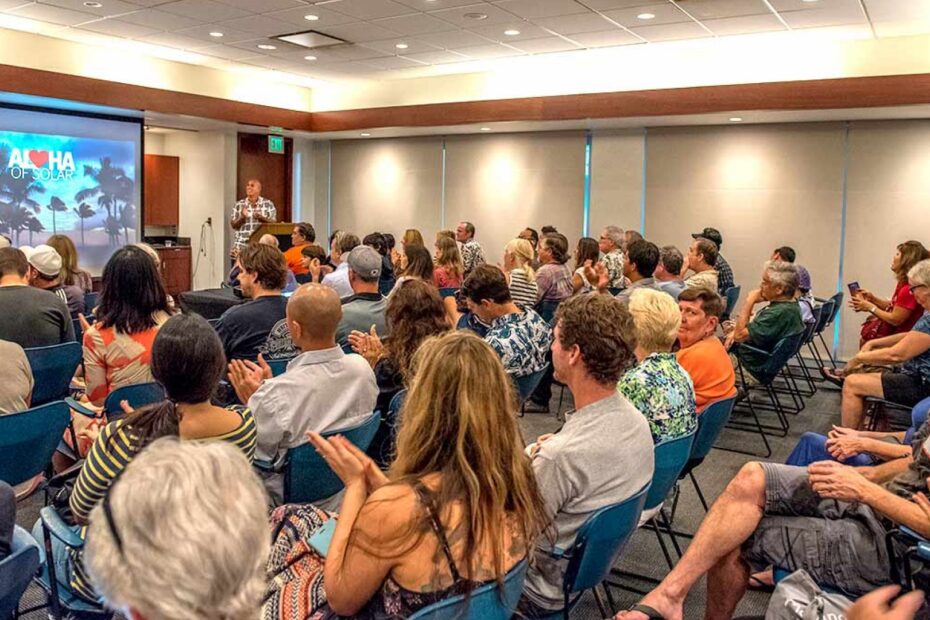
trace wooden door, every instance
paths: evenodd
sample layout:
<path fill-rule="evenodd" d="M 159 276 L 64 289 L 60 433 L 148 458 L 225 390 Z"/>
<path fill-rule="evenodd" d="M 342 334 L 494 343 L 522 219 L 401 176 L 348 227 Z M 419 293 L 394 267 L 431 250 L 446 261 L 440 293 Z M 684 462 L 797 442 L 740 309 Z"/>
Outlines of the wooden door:
<path fill-rule="evenodd" d="M 262 196 L 273 201 L 277 211 L 277 222 L 291 222 L 292 174 L 293 142 L 290 138 L 284 138 L 285 152 L 282 154 L 268 153 L 268 135 L 239 133 L 238 139 L 237 198 L 245 198 L 245 186 L 248 180 L 255 178 L 262 182 Z"/>

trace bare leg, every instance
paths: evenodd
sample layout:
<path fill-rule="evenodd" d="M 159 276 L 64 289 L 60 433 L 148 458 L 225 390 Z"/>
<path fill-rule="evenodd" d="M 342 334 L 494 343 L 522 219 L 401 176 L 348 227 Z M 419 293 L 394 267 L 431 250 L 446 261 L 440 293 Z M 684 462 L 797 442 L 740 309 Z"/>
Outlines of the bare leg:
<path fill-rule="evenodd" d="M 707 599 L 705 613 L 705 620 L 715 620 L 725 618 L 731 618 L 737 605 L 745 593 L 749 578 L 750 571 L 749 567 L 740 556 L 740 549 L 736 548 L 714 565 L 708 573 L 707 590 Z"/>
<path fill-rule="evenodd" d="M 738 554 L 741 545 L 753 533 L 762 517 L 765 498 L 765 475 L 760 463 L 751 462 L 744 465 L 711 508 L 683 557 L 660 585 L 643 599 L 643 603 L 659 611 L 667 620 L 681 620 L 683 616 L 683 602 L 688 593 L 698 579 L 718 564 L 732 563 L 731 555 Z M 741 597 L 749 577 L 748 569 L 742 569 L 742 586 L 732 583 L 713 586 L 736 589 Z M 615 618 L 627 620 L 638 620 L 644 617 L 640 612 L 621 612 Z M 728 572 L 722 567 L 717 574 L 724 580 L 734 580 L 735 571 Z M 714 616 L 715 620 L 729 616 Z"/>
<path fill-rule="evenodd" d="M 864 398 L 867 396 L 884 397 L 880 373 L 865 373 L 848 375 L 843 385 L 841 411 L 841 426 L 859 430 L 864 416 Z"/>

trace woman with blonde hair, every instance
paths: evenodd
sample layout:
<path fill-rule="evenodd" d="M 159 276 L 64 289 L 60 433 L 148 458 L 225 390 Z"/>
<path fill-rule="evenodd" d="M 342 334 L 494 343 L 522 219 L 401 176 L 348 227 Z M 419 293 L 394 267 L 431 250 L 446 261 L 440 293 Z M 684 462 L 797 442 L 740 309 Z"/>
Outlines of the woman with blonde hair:
<path fill-rule="evenodd" d="M 447 229 L 442 229 L 444 230 L 439 230 L 436 234 L 436 241 L 438 242 L 441 238 L 445 237 L 450 239 L 455 240 L 455 232 L 451 230 Z"/>
<path fill-rule="evenodd" d="M 80 269 L 78 265 L 78 252 L 72 240 L 67 235 L 55 234 L 48 238 L 47 244 L 56 250 L 61 257 L 62 263 L 60 274 L 61 284 L 68 286 L 77 285 L 86 293 L 92 291 L 92 278 L 89 272 Z"/>
<path fill-rule="evenodd" d="M 532 265 L 535 255 L 534 249 L 529 240 L 518 238 L 510 241 L 505 247 L 503 263 L 503 270 L 507 278 L 513 301 L 522 307 L 531 307 L 536 304 L 537 292 L 536 275 Z"/>
<path fill-rule="evenodd" d="M 417 229 L 410 228 L 406 230 L 402 238 L 402 245 L 405 249 L 410 246 L 414 245 L 425 246 L 425 244 L 421 232 Z"/>
<path fill-rule="evenodd" d="M 276 525 L 287 519 L 289 527 L 277 527 L 282 534 L 274 544 L 270 574 L 280 566 L 290 574 L 275 577 L 264 610 L 264 620 L 298 617 L 317 619 L 345 616 L 356 618 L 406 617 L 427 605 L 458 594 L 466 594 L 482 584 L 498 581 L 529 553 L 548 520 L 529 460 L 523 455 L 523 444 L 514 415 L 515 405 L 512 387 L 495 352 L 474 334 L 459 331 L 426 341 L 416 355 L 412 382 L 403 409 L 395 460 L 386 476 L 366 456 L 341 437 L 326 439 L 315 433 L 307 434 L 315 447 L 346 486 L 345 494 L 325 560 L 302 543 L 332 517 L 308 506 L 284 506 L 273 513 Z M 294 530 L 304 533 L 293 545 L 286 534 Z"/>
<path fill-rule="evenodd" d="M 453 239 L 442 237 L 436 241 L 435 248 L 436 248 L 433 277 L 436 288 L 461 288 L 464 274 L 464 265 L 459 251 L 457 242 Z"/>

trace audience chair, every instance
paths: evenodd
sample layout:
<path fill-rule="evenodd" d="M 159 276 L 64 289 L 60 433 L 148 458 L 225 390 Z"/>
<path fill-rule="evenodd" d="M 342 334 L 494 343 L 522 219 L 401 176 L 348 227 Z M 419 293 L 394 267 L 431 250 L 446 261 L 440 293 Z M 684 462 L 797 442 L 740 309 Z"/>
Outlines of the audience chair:
<path fill-rule="evenodd" d="M 622 288 L 613 287 L 609 287 L 607 290 L 610 295 L 615 297 L 620 294 L 623 290 Z"/>
<path fill-rule="evenodd" d="M 881 423 L 886 422 L 890 430 L 897 431 L 907 429 L 911 421 L 911 413 L 914 408 L 877 397 L 865 397 L 865 413 L 868 420 L 867 430 L 872 431 L 880 430 Z"/>
<path fill-rule="evenodd" d="M 542 369 L 534 373 L 520 377 L 510 377 L 513 381 L 517 391 L 520 408 L 519 416 L 522 417 L 524 414 L 524 406 L 525 402 L 533 393 L 549 368 L 550 364 L 547 363 Z"/>
<path fill-rule="evenodd" d="M 330 497 L 342 490 L 343 484 L 318 453 L 312 444 L 308 443 L 288 450 L 284 456 L 275 463 L 260 461 L 254 463 L 255 467 L 264 472 L 284 474 L 284 487 L 283 498 L 285 503 L 313 503 Z M 379 412 L 374 412 L 368 419 L 354 426 L 322 433 L 323 437 L 342 435 L 361 450 L 366 452 L 379 426 L 381 417 Z"/>
<path fill-rule="evenodd" d="M 483 585 L 466 595 L 454 596 L 426 607 L 409 616 L 409 620 L 508 620 L 513 617 L 521 596 L 528 566 L 528 561 L 524 559 L 511 569 L 504 577 L 502 590 L 496 582 Z"/>
<path fill-rule="evenodd" d="M 453 287 L 444 287 L 438 289 L 441 298 L 444 299 L 448 297 L 454 297 L 459 290 L 459 288 Z"/>
<path fill-rule="evenodd" d="M 615 605 L 606 581 L 616 560 L 638 527 L 649 486 L 647 485 L 625 501 L 602 508 L 590 515 L 578 532 L 572 547 L 566 550 L 555 548 L 550 555 L 557 559 L 568 559 L 563 581 L 564 606 L 562 611 L 546 616 L 546 620 L 553 620 L 561 616 L 564 620 L 568 620 L 570 611 L 587 590 L 592 590 L 602 618 L 613 614 Z M 610 614 L 596 588 L 599 584 L 604 588 L 611 610 Z"/>
<path fill-rule="evenodd" d="M 907 590 L 915 590 L 914 575 L 914 565 L 917 564 L 923 568 L 930 566 L 930 541 L 913 530 L 904 526 L 900 526 L 889 531 L 886 535 L 886 547 L 891 568 L 890 575 L 892 582 L 900 585 Z"/>
<path fill-rule="evenodd" d="M 156 382 L 148 382 L 146 383 L 134 384 L 120 387 L 112 391 L 105 399 L 102 413 L 97 411 L 70 397 L 64 400 L 72 410 L 87 417 L 95 418 L 105 414 L 109 423 L 124 417 L 125 414 L 120 404 L 125 399 L 134 410 L 165 400 L 167 396 L 162 385 Z"/>
<path fill-rule="evenodd" d="M 789 364 L 785 372 L 793 378 L 799 378 L 807 384 L 806 390 L 802 393 L 805 397 L 811 397 L 816 393 L 817 387 L 814 381 L 814 376 L 802 355 L 805 345 L 809 349 L 817 334 L 817 328 L 823 315 L 823 305 L 812 308 L 812 313 L 814 318 L 813 322 L 807 325 L 798 351 L 794 358 L 796 365 Z"/>
<path fill-rule="evenodd" d="M 79 526 L 70 526 L 51 505 L 40 509 L 40 518 L 43 534 L 44 564 L 35 581 L 47 594 L 50 617 L 56 620 L 91 617 L 112 618 L 113 614 L 100 605 L 86 600 L 78 596 L 64 580 L 67 576 L 57 574 L 52 548 L 55 540 L 55 546 L 63 545 L 70 550 L 77 550 L 83 547 L 84 541 L 79 534 Z"/>
<path fill-rule="evenodd" d="M 391 399 L 386 412 L 381 413 L 381 420 L 377 430 L 366 452 L 381 469 L 386 469 L 393 458 L 395 450 L 396 430 L 400 420 L 400 412 L 407 394 L 406 388 L 396 392 Z"/>
<path fill-rule="evenodd" d="M 29 361 L 34 379 L 31 405 L 35 406 L 64 398 L 70 395 L 70 384 L 76 370 L 82 359 L 82 346 L 76 342 L 68 342 L 55 345 L 24 349 Z"/>
<path fill-rule="evenodd" d="M 824 329 L 832 325 L 838 315 L 843 303 L 844 293 L 841 290 L 828 300 L 816 298 L 815 299 L 824 303 L 832 300 L 833 304 L 832 310 L 824 326 Z M 829 360 L 833 368 L 837 368 L 837 363 L 833 353 L 832 348 L 828 346 L 823 336 L 823 329 L 818 335 L 824 350 L 827 354 Z"/>
<path fill-rule="evenodd" d="M 822 339 L 822 334 L 826 327 L 827 323 L 834 312 L 835 304 L 832 299 L 826 301 L 814 309 L 817 320 L 815 324 L 814 333 L 810 340 L 807 344 L 809 352 L 815 361 L 818 370 L 826 365 L 826 363 L 817 346 L 816 338 Z M 814 381 L 823 382 L 824 380 L 818 372 L 812 374 Z M 819 317 L 816 313 L 819 308 Z"/>
<path fill-rule="evenodd" d="M 379 292 L 382 296 L 386 296 L 392 291 L 394 287 L 396 282 L 396 278 L 390 278 L 392 279 L 381 280 L 379 283 Z"/>
<path fill-rule="evenodd" d="M 96 307 L 98 302 L 98 292 L 89 292 L 84 294 L 85 310 L 85 314 L 91 314 Z"/>
<path fill-rule="evenodd" d="M 679 476 L 679 480 L 689 477 L 704 510 L 708 511 L 708 505 L 693 471 L 704 461 L 728 422 L 738 397 L 733 397 L 720 400 L 710 403 L 698 417 L 698 428 L 692 446 L 689 458 Z M 672 512 L 673 520 L 678 497 L 676 496 Z"/>
<path fill-rule="evenodd" d="M 13 536 L 10 555 L 0 561 L 0 618 L 7 619 L 15 619 L 21 615 L 42 608 L 37 607 L 19 611 L 19 601 L 32 579 L 38 572 L 40 565 L 40 550 L 38 544 L 28 531 L 15 525 Z"/>
<path fill-rule="evenodd" d="M 754 422 L 730 422 L 727 428 L 758 433 L 762 438 L 766 452 L 762 455 L 731 448 L 721 448 L 726 450 L 768 458 L 772 453 L 766 434 L 766 430 L 780 437 L 786 436 L 789 426 L 785 408 L 773 386 L 774 381 L 783 374 L 788 361 L 797 353 L 803 336 L 802 331 L 779 340 L 771 353 L 764 351 L 743 343 L 738 343 L 731 349 L 737 357 L 737 374 L 740 384 L 747 394 L 743 401 Z M 750 384 L 746 379 L 746 372 L 743 367 L 742 359 L 748 351 L 768 357 L 765 364 L 756 377 L 758 384 Z M 775 412 L 779 426 L 763 425 L 759 419 L 757 410 Z M 768 402 L 753 402 L 752 397 L 753 392 L 762 392 L 768 397 Z"/>
<path fill-rule="evenodd" d="M 733 286 L 724 291 L 725 305 L 725 309 L 722 317 L 721 318 L 722 321 L 729 320 L 739 298 L 741 291 L 741 286 Z"/>
<path fill-rule="evenodd" d="M 62 401 L 55 401 L 20 412 L 0 416 L 0 479 L 13 486 L 29 480 L 45 471 L 50 464 L 53 454 L 70 422 L 70 414 L 67 405 Z"/>
<path fill-rule="evenodd" d="M 273 377 L 277 377 L 285 372 L 289 363 L 295 358 L 290 356 L 290 358 L 278 359 L 267 360 L 267 364 L 271 369 Z"/>

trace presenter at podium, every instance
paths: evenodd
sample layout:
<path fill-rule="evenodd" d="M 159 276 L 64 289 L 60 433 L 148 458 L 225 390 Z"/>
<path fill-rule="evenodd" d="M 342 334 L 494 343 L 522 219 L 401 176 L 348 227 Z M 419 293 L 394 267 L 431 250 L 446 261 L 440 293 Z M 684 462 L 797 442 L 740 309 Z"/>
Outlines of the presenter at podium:
<path fill-rule="evenodd" d="M 247 246 L 252 233 L 263 223 L 272 223 L 276 221 L 276 209 L 272 201 L 262 197 L 261 192 L 262 186 L 260 181 L 256 179 L 250 179 L 246 184 L 246 197 L 235 204 L 232 214 L 231 227 L 236 231 L 232 253 L 233 259 L 237 256 L 240 250 Z"/>

